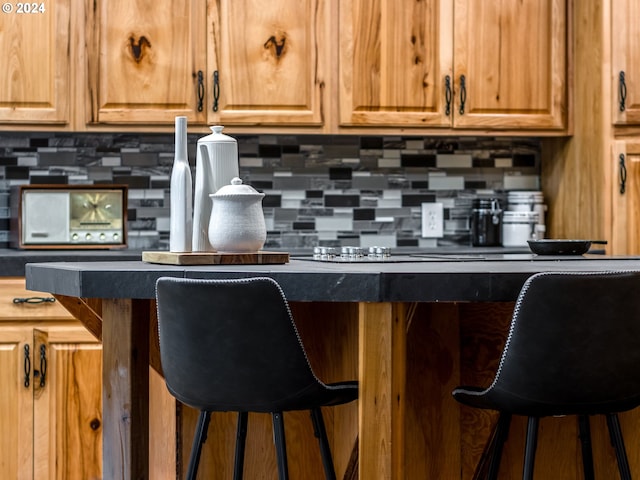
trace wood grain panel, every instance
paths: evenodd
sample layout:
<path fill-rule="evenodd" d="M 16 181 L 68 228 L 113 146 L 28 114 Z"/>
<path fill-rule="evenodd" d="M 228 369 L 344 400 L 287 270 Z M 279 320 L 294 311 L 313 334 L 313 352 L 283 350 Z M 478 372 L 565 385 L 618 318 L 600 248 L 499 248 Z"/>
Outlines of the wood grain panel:
<path fill-rule="evenodd" d="M 405 478 L 451 479 L 460 477 L 460 444 L 461 440 L 460 413 L 459 407 L 452 397 L 451 392 L 459 383 L 460 360 L 459 353 L 459 329 L 457 305 L 450 303 L 442 304 L 419 304 L 413 316 L 407 335 L 407 378 L 405 432 L 406 465 Z"/>
<path fill-rule="evenodd" d="M 14 303 L 14 298 L 20 298 L 41 297 L 52 298 L 51 293 L 31 291 L 26 289 L 24 277 L 3 277 L 0 281 L 0 322 L 15 321 L 22 321 L 38 319 L 48 320 L 72 320 L 73 316 L 61 305 L 56 302 L 30 303 Z"/>
<path fill-rule="evenodd" d="M 148 417 L 149 385 L 149 318 L 150 300 L 141 300 L 108 299 L 103 301 L 103 342 L 104 348 L 103 365 L 103 416 L 111 422 L 105 422 L 103 430 L 103 458 L 109 458 L 110 462 L 105 462 L 103 474 L 104 478 L 144 478 L 148 477 L 149 427 Z M 134 384 L 128 384 L 129 375 L 139 380 Z"/>
<path fill-rule="evenodd" d="M 108 123 L 114 124 L 139 123 L 146 125 L 173 125 L 175 116 L 186 116 L 189 122 L 205 122 L 206 112 L 197 110 L 197 72 L 202 71 L 206 76 L 206 7 L 205 2 L 176 2 L 168 0 L 156 1 L 151 4 L 144 1 L 112 0 L 102 0 L 95 2 L 87 2 L 85 35 L 88 83 L 87 96 L 87 124 Z"/>
<path fill-rule="evenodd" d="M 564 73 L 566 69 L 566 49 L 567 13 L 565 0 L 504 0 L 500 2 L 490 2 L 475 0 L 455 0 L 454 72 L 456 83 L 455 110 L 456 115 L 454 123 L 456 127 L 505 127 L 526 129 L 535 128 L 563 129 L 566 125 L 566 101 L 567 93 Z M 460 112 L 461 101 L 461 76 L 465 76 L 466 92 L 464 113 Z"/>
<path fill-rule="evenodd" d="M 542 141 L 542 184 L 548 209 L 546 218 L 547 238 L 587 238 L 611 240 L 611 189 L 615 180 L 615 165 L 611 163 L 610 140 L 613 134 L 609 114 L 612 100 L 611 96 L 608 66 L 611 60 L 606 38 L 610 28 L 609 13 L 605 2 L 598 0 L 582 0 L 569 2 L 573 15 L 567 19 L 575 38 L 569 70 L 575 80 L 570 82 L 573 114 L 573 136 L 561 139 L 551 139 Z"/>
<path fill-rule="evenodd" d="M 329 82 L 329 65 L 331 50 L 329 35 L 329 24 L 326 0 L 270 1 L 268 8 L 259 0 L 222 0 L 208 2 L 210 23 L 208 32 L 209 56 L 209 73 L 218 73 L 219 101 L 217 109 L 210 112 L 209 119 L 225 125 L 284 125 L 323 126 L 325 119 L 325 82 Z"/>
<path fill-rule="evenodd" d="M 93 335 L 97 340 L 102 341 L 102 319 L 98 314 L 84 299 L 56 294 L 54 296 L 59 303 L 70 313 L 76 318 L 81 320 L 83 324 Z"/>
<path fill-rule="evenodd" d="M 640 140 L 621 140 L 614 142 L 611 158 L 612 169 L 615 173 L 616 183 L 612 188 L 612 205 L 611 252 L 615 254 L 623 254 L 636 255 L 640 254 L 640 222 L 638 215 L 640 208 Z M 620 166 L 621 156 L 625 166 L 626 178 L 624 192 L 620 191 Z"/>
<path fill-rule="evenodd" d="M 611 0 L 612 47 L 611 51 L 612 55 L 611 62 L 611 110 L 613 120 L 616 125 L 640 125 L 640 46 L 638 40 L 640 36 L 640 25 L 637 21 L 640 16 L 640 6 L 636 1 L 628 0 Z M 619 78 L 621 71 L 624 75 L 625 95 L 624 108 L 620 108 L 621 99 Z"/>
<path fill-rule="evenodd" d="M 289 254 L 285 252 L 275 252 L 265 251 L 242 253 L 202 252 L 181 253 L 164 251 L 149 251 L 147 252 L 142 252 L 142 261 L 152 263 L 174 265 L 218 265 L 241 264 L 283 264 L 289 262 Z"/>
<path fill-rule="evenodd" d="M 377 303 L 359 303 L 359 363 L 360 397 L 359 401 L 360 417 L 359 451 L 360 467 L 360 479 L 379 478 L 400 479 L 404 478 L 404 434 L 403 430 L 405 414 L 406 322 L 405 304 Z"/>
<path fill-rule="evenodd" d="M 3 477 L 10 478 L 31 478 L 33 467 L 33 392 L 32 388 L 25 386 L 24 357 L 24 346 L 33 347 L 32 332 L 30 327 L 4 327 L 0 328 L 0 389 L 0 458 Z"/>
<path fill-rule="evenodd" d="M 71 101 L 71 60 L 69 54 L 71 48 L 70 15 L 70 0 L 56 0 L 45 2 L 6 3 L 14 8 L 12 13 L 3 13 L 2 32 L 0 39 L 0 50 L 3 60 L 3 67 L 0 76 L 0 123 L 13 124 L 68 125 L 71 117 L 70 105 Z M 44 13 L 37 10 L 40 6 L 44 8 Z"/>
<path fill-rule="evenodd" d="M 340 125 L 345 126 L 367 126 L 378 125 L 451 127 L 451 115 L 445 112 L 444 76 L 452 76 L 453 3 L 448 1 L 432 0 L 417 2 L 409 0 L 384 0 L 373 2 L 356 0 L 340 1 L 339 32 L 340 87 Z"/>
<path fill-rule="evenodd" d="M 37 453 L 34 457 L 34 478 L 51 479 L 61 478 L 79 480 L 96 480 L 102 478 L 102 389 L 99 375 L 102 360 L 101 345 L 83 328 L 79 326 L 66 328 L 61 327 L 49 332 L 36 331 L 33 339 L 37 352 L 43 344 L 46 349 L 47 360 L 46 379 L 43 386 L 38 378 L 34 378 L 34 449 Z M 34 368 L 40 368 L 39 354 L 34 359 Z"/>

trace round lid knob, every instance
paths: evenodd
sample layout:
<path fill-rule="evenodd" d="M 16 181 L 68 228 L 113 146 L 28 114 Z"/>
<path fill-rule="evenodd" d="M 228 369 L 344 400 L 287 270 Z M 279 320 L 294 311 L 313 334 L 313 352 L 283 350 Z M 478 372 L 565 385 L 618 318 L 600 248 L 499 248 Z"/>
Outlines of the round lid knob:
<path fill-rule="evenodd" d="M 215 194 L 208 195 L 215 198 L 220 197 L 247 196 L 251 196 L 263 198 L 266 194 L 257 192 L 254 188 L 248 185 L 243 184 L 242 179 L 238 177 L 234 177 L 231 181 L 232 184 L 221 187 Z"/>
<path fill-rule="evenodd" d="M 198 143 L 214 143 L 218 144 L 222 143 L 227 144 L 235 144 L 237 143 L 236 139 L 227 135 L 222 133 L 224 126 L 219 125 L 215 125 L 210 127 L 212 133 L 198 139 Z"/>

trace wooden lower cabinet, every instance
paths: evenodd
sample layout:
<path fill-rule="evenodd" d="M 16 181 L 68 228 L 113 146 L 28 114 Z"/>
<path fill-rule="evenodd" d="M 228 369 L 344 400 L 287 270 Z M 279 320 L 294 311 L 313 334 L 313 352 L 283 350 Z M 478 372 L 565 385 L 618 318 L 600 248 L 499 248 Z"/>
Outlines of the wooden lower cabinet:
<path fill-rule="evenodd" d="M 0 398 L 0 477 L 23 480 L 34 479 L 77 479 L 88 480 L 101 478 L 101 344 L 91 335 L 61 306 L 54 302 L 28 303 L 14 303 L 14 299 L 32 298 L 32 302 L 51 295 L 25 291 L 23 278 L 0 279 Z"/>
<path fill-rule="evenodd" d="M 41 298 L 51 298 L 50 294 L 26 291 L 24 278 L 0 278 L 0 478 L 16 480 L 102 480 L 102 344 L 58 302 L 23 303 L 14 303 L 15 298 L 21 299 L 32 298 L 31 302 L 37 302 Z M 150 367 L 150 479 L 176 479 L 176 403 L 168 392 L 161 376 Z"/>

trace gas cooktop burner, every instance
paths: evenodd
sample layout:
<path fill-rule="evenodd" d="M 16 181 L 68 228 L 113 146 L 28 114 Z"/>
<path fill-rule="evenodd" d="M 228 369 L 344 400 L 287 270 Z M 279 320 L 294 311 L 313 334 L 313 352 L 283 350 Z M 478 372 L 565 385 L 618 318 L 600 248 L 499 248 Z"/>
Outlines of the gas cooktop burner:
<path fill-rule="evenodd" d="M 339 262 L 380 262 L 389 261 L 391 255 L 389 247 L 370 247 L 367 249 L 359 247 L 352 247 L 346 246 L 339 249 L 331 247 L 314 247 L 313 255 L 313 259 L 318 261 Z"/>

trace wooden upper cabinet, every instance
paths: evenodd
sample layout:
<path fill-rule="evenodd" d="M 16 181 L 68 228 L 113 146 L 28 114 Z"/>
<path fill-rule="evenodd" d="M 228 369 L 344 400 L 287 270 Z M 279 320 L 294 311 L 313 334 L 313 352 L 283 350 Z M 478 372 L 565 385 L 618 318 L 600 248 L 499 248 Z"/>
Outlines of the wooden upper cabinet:
<path fill-rule="evenodd" d="M 318 127 L 323 125 L 326 106 L 325 90 L 330 48 L 327 2 L 323 0 L 272 0 L 267 4 L 257 0 L 209 0 L 209 81 L 209 123 L 219 123 L 223 125 L 289 125 Z"/>
<path fill-rule="evenodd" d="M 612 82 L 613 90 L 612 94 L 613 122 L 617 125 L 640 125 L 640 21 L 640 3 L 632 0 L 612 0 L 611 4 L 612 58 Z"/>
<path fill-rule="evenodd" d="M 70 0 L 51 0 L 43 3 L 5 3 L 13 8 L 12 13 L 2 13 L 2 23 L 0 27 L 0 56 L 2 60 L 2 67 L 0 71 L 0 122 L 7 124 L 28 124 L 67 125 L 70 121 L 70 72 L 71 60 L 69 56 L 70 46 Z"/>
<path fill-rule="evenodd" d="M 88 80 L 87 123 L 166 125 L 173 124 L 175 116 L 186 116 L 189 122 L 206 122 L 206 109 L 204 103 L 204 94 L 206 70 L 206 5 L 204 1 L 180 2 L 169 0 L 88 0 L 85 5 L 87 18 L 86 28 L 87 42 L 86 60 Z M 199 111 L 199 94 L 202 99 L 202 109 Z M 198 72 L 202 72 L 200 85 Z"/>
<path fill-rule="evenodd" d="M 452 23 L 453 5 L 447 0 L 382 0 L 376 3 L 365 0 L 342 0 L 339 5 L 339 120 L 341 126 L 424 126 L 447 127 L 451 126 L 451 113 L 447 111 L 446 77 L 452 78 Z"/>
<path fill-rule="evenodd" d="M 566 46 L 566 29 L 567 13 L 565 0 L 505 0 L 497 1 L 475 0 L 382 0 L 373 3 L 366 0 L 341 0 L 339 18 L 340 126 L 368 126 L 441 127 L 467 129 L 522 129 L 553 130 L 567 128 Z"/>
<path fill-rule="evenodd" d="M 562 129 L 566 127 L 567 106 L 566 63 L 566 31 L 567 13 L 565 0 L 505 0 L 497 1 L 475 0 L 455 0 L 454 43 L 454 68 L 456 89 L 454 114 L 456 127 L 471 128 Z"/>

